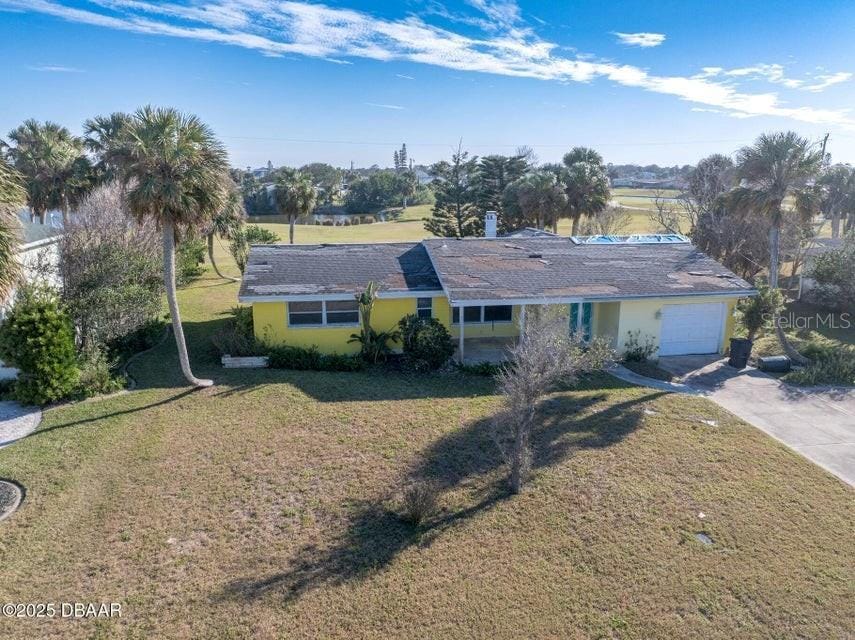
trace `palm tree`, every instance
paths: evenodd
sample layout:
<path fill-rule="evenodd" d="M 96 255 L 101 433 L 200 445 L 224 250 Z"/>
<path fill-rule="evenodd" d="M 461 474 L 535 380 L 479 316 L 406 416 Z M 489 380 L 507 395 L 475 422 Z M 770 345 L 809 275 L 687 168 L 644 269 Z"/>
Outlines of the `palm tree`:
<path fill-rule="evenodd" d="M 0 302 L 5 301 L 16 286 L 20 273 L 20 265 L 17 257 L 20 239 L 20 227 L 17 215 L 19 209 L 25 205 L 27 195 L 22 183 L 21 177 L 15 171 L 4 159 L 0 157 Z"/>
<path fill-rule="evenodd" d="M 744 147 L 738 152 L 736 174 L 740 184 L 731 195 L 731 200 L 739 211 L 767 216 L 771 223 L 769 234 L 769 286 L 773 289 L 778 289 L 779 269 L 780 234 L 784 221 L 784 204 L 786 200 L 792 201 L 794 210 L 803 215 L 809 215 L 813 210 L 815 192 L 811 183 L 821 169 L 823 153 L 807 140 L 792 132 L 778 132 L 761 135 L 753 145 Z M 790 345 L 776 316 L 774 322 L 777 334 L 782 347 L 789 357 L 797 363 L 804 364 L 809 362 Z"/>
<path fill-rule="evenodd" d="M 98 159 L 94 169 L 100 181 L 105 182 L 118 178 L 118 167 L 109 164 L 106 158 L 110 157 L 111 151 L 119 142 L 123 128 L 132 120 L 128 114 L 120 112 L 115 112 L 107 116 L 98 116 L 84 121 L 84 143 L 87 149 L 95 155 Z"/>
<path fill-rule="evenodd" d="M 83 154 L 83 140 L 72 135 L 68 129 L 52 122 L 41 123 L 31 119 L 12 131 L 8 137 L 14 145 L 9 147 L 7 154 L 16 169 L 23 177 L 33 218 L 38 217 L 43 225 L 49 208 L 58 207 L 63 211 L 63 221 L 67 222 L 68 213 L 88 191 L 91 186 L 89 163 Z"/>
<path fill-rule="evenodd" d="M 230 240 L 241 227 L 246 215 L 242 195 L 230 177 L 226 186 L 227 195 L 223 207 L 217 211 L 206 228 L 207 245 L 209 260 L 215 272 L 220 278 L 237 282 L 238 278 L 223 275 L 220 271 L 214 257 L 214 235 Z"/>
<path fill-rule="evenodd" d="M 195 116 L 184 114 L 174 109 L 145 106 L 134 113 L 120 135 L 120 141 L 106 154 L 106 160 L 118 167 L 125 188 L 128 210 L 139 220 L 153 219 L 161 229 L 164 263 L 164 280 L 181 369 L 188 382 L 197 387 L 211 386 L 214 382 L 195 378 L 191 370 L 177 301 L 175 278 L 175 240 L 179 231 L 191 231 L 209 223 L 215 214 L 223 209 L 227 196 L 225 187 L 228 171 L 226 151 L 210 129 Z"/>
<path fill-rule="evenodd" d="M 512 182 L 505 188 L 503 200 L 503 209 L 506 220 L 502 221 L 505 227 L 522 227 L 533 223 L 539 229 L 543 229 L 548 224 L 555 227 L 559 216 L 567 208 L 567 197 L 555 174 L 549 171 L 534 171 Z"/>
<path fill-rule="evenodd" d="M 314 208 L 317 196 L 317 192 L 309 175 L 299 171 L 283 170 L 275 184 L 274 191 L 274 201 L 278 214 L 288 216 L 289 222 L 289 243 L 294 245 L 294 235 L 295 223 L 298 216 L 308 215 Z"/>
<path fill-rule="evenodd" d="M 831 228 L 832 238 L 840 238 L 841 217 L 845 220 L 855 201 L 855 171 L 847 164 L 837 164 L 828 168 L 817 181 L 818 186 L 822 189 L 824 213 L 831 215 Z"/>
<path fill-rule="evenodd" d="M 606 208 L 610 199 L 610 185 L 606 169 L 600 154 L 591 149 L 583 147 L 575 147 L 563 157 L 564 168 L 560 173 L 560 178 L 563 184 L 568 201 L 567 210 L 572 221 L 571 235 L 577 235 L 581 218 L 585 216 L 590 216 L 600 212 Z M 552 228 L 557 234 L 557 218 Z"/>

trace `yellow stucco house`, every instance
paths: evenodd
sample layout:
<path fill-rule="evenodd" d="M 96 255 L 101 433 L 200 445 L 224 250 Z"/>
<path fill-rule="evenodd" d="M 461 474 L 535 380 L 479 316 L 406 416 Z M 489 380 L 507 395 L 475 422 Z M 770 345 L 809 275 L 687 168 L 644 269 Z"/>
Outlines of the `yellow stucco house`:
<path fill-rule="evenodd" d="M 568 329 L 606 338 L 620 353 L 632 331 L 654 341 L 660 355 L 723 353 L 733 330 L 733 310 L 738 298 L 755 294 L 752 286 L 692 246 L 686 237 L 675 235 L 611 236 L 568 238 L 541 232 L 525 237 L 429 239 L 420 242 L 323 245 L 253 245 L 240 290 L 239 301 L 252 305 L 256 336 L 272 342 L 307 347 L 315 345 L 323 352 L 354 353 L 359 347 L 347 339 L 359 329 L 359 314 L 354 296 L 373 280 L 379 291 L 371 322 L 377 330 L 392 329 L 407 314 L 435 317 L 447 327 L 459 345 L 458 358 L 464 359 L 467 346 L 489 338 L 512 338 L 518 335 L 527 305 L 560 305 L 567 309 Z"/>

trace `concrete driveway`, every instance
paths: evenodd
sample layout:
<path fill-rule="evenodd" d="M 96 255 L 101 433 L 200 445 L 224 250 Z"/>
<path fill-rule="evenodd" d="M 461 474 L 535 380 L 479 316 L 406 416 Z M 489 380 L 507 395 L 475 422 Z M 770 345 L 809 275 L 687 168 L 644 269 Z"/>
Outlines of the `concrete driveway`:
<path fill-rule="evenodd" d="M 662 357 L 658 364 L 678 377 L 679 381 L 696 390 L 736 415 L 774 437 L 849 484 L 855 487 L 855 389 L 800 389 L 783 383 L 754 368 L 738 371 L 728 366 L 725 360 L 694 356 Z"/>

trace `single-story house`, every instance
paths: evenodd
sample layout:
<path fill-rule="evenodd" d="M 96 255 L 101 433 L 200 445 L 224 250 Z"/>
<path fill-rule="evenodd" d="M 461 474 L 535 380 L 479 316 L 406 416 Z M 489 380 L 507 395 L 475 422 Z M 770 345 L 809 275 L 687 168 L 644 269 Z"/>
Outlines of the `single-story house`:
<path fill-rule="evenodd" d="M 805 276 L 806 272 L 809 272 L 816 258 L 829 252 L 841 249 L 844 245 L 844 238 L 820 238 L 816 237 L 811 239 L 804 251 L 804 261 L 799 276 L 799 280 L 798 299 L 801 300 L 803 296 L 815 288 L 816 282 L 811 278 Z"/>
<path fill-rule="evenodd" d="M 371 321 L 376 330 L 393 329 L 406 314 L 435 317 L 447 327 L 459 345 L 458 357 L 465 357 L 467 343 L 490 338 L 511 339 L 518 335 L 528 305 L 559 305 L 567 311 L 568 329 L 607 339 L 619 351 L 624 349 L 630 332 L 640 332 L 642 340 L 652 339 L 661 355 L 722 353 L 733 331 L 733 309 L 739 298 L 756 294 L 751 285 L 692 246 L 685 237 L 673 235 L 577 238 L 538 235 L 532 237 L 440 238 L 401 243 L 294 245 L 253 245 L 239 292 L 239 301 L 252 305 L 256 336 L 273 342 L 301 346 L 316 346 L 323 352 L 353 353 L 359 346 L 347 340 L 360 326 L 355 295 L 373 280 L 379 291 Z"/>

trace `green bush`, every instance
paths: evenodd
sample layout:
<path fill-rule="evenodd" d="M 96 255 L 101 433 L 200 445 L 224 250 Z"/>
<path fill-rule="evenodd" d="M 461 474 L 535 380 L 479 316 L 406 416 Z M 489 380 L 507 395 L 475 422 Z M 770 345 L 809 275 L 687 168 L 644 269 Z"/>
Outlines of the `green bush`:
<path fill-rule="evenodd" d="M 125 384 L 124 378 L 113 374 L 114 363 L 109 361 L 104 350 L 94 345 L 83 350 L 79 359 L 80 375 L 75 395 L 81 398 L 85 398 L 117 391 L 123 388 Z"/>
<path fill-rule="evenodd" d="M 230 244 L 230 251 L 241 273 L 244 272 L 248 258 L 251 245 L 258 244 L 265 244 L 269 245 L 278 243 L 280 239 L 276 233 L 257 225 L 246 225 L 233 234 Z"/>
<path fill-rule="evenodd" d="M 653 338 L 645 335 L 643 340 L 640 329 L 635 331 L 628 331 L 628 337 L 624 347 L 623 359 L 627 362 L 646 362 L 658 349 Z"/>
<path fill-rule="evenodd" d="M 357 371 L 364 368 L 364 361 L 357 355 L 329 354 L 321 354 L 316 346 L 306 348 L 287 345 L 264 345 L 262 351 L 268 358 L 268 367 L 273 368 L 324 371 Z"/>
<path fill-rule="evenodd" d="M 148 350 L 157 344 L 164 334 L 166 323 L 163 319 L 158 318 L 146 322 L 133 331 L 108 342 L 107 351 L 109 358 L 117 360 L 124 360 L 137 353 Z"/>
<path fill-rule="evenodd" d="M 254 334 L 252 307 L 233 307 L 232 312 L 232 317 L 223 328 L 216 332 L 212 337 L 212 342 L 220 354 L 239 357 L 259 355 L 261 349 Z"/>
<path fill-rule="evenodd" d="M 176 282 L 178 286 L 184 286 L 200 276 L 204 271 L 203 263 L 207 249 L 204 240 L 197 238 L 190 238 L 182 241 L 178 246 L 176 252 Z"/>
<path fill-rule="evenodd" d="M 13 388 L 14 398 L 23 403 L 41 405 L 68 397 L 77 385 L 80 373 L 75 353 L 73 327 L 70 318 L 53 291 L 43 288 L 27 287 L 19 291 L 16 301 L 0 328 L 0 357 L 8 364 L 20 370 L 19 378 Z"/>
<path fill-rule="evenodd" d="M 462 372 L 474 375 L 489 376 L 496 376 L 499 372 L 503 370 L 506 365 L 493 363 L 486 361 L 474 364 L 459 364 L 458 369 Z"/>
<path fill-rule="evenodd" d="M 401 319 L 398 323 L 401 337 L 406 364 L 415 370 L 420 371 L 434 370 L 443 366 L 454 353 L 454 347 L 451 336 L 443 324 L 434 318 L 421 318 L 412 314 Z"/>
<path fill-rule="evenodd" d="M 783 295 L 779 289 L 772 289 L 765 285 L 758 285 L 758 295 L 743 300 L 738 307 L 740 324 L 747 334 L 747 338 L 753 341 L 760 330 L 766 326 L 772 326 L 772 318 L 783 309 L 784 305 Z"/>
<path fill-rule="evenodd" d="M 815 289 L 809 292 L 810 297 L 820 305 L 834 309 L 847 310 L 855 308 L 855 236 L 848 236 L 841 248 L 825 253 L 816 257 L 806 275 L 816 281 L 817 285 Z"/>
<path fill-rule="evenodd" d="M 813 343 L 814 349 L 806 349 L 802 352 L 813 361 L 806 367 L 788 374 L 786 379 L 790 382 L 803 385 L 855 385 L 855 348 L 825 348 Z"/>

